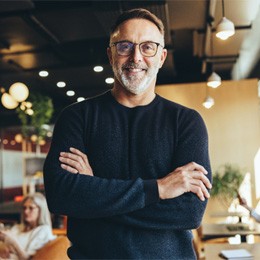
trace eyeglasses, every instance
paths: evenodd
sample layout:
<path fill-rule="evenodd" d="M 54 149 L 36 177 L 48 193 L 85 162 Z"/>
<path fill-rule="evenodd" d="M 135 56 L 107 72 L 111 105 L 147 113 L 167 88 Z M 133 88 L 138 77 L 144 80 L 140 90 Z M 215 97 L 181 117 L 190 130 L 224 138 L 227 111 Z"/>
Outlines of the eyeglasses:
<path fill-rule="evenodd" d="M 24 211 L 28 209 L 28 210 L 32 211 L 38 208 L 37 206 L 27 206 L 29 207 L 23 206 L 23 209 Z"/>
<path fill-rule="evenodd" d="M 120 42 L 115 42 L 110 44 L 110 47 L 115 46 L 116 48 L 117 54 L 121 56 L 128 56 L 133 53 L 133 51 L 135 47 L 135 45 L 139 45 L 139 50 L 141 54 L 145 57 L 152 57 L 156 55 L 158 48 L 158 46 L 161 46 L 163 48 L 165 47 L 158 43 L 150 41 L 139 43 L 134 43 L 127 41 L 118 41 Z"/>

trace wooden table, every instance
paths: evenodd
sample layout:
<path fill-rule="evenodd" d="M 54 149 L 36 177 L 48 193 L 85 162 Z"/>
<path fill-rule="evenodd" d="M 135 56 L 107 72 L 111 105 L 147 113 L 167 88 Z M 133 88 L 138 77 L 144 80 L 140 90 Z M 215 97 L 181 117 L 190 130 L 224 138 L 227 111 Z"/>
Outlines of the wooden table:
<path fill-rule="evenodd" d="M 224 223 L 226 224 L 203 224 L 202 227 L 202 240 L 206 240 L 214 238 L 225 237 L 230 237 L 234 236 L 238 234 L 241 236 L 241 242 L 246 242 L 246 236 L 249 235 L 260 235 L 260 224 L 258 223 L 253 223 L 253 225 L 251 225 L 240 223 L 234 224 L 230 224 Z"/>
<path fill-rule="evenodd" d="M 253 256 L 253 259 L 255 260 L 260 259 L 260 243 L 251 244 L 243 243 L 242 243 L 238 245 L 232 245 L 224 243 L 222 244 L 205 244 L 204 251 L 205 249 L 205 260 L 217 260 L 224 259 L 219 256 L 219 253 L 223 250 L 243 249 L 245 249 L 250 252 Z"/>

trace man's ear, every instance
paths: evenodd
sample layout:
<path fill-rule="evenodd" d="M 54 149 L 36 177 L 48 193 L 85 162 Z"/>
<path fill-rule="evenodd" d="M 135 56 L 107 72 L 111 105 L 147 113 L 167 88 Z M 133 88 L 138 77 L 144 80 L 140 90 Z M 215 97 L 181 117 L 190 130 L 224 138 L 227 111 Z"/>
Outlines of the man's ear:
<path fill-rule="evenodd" d="M 111 67 L 112 65 L 112 54 L 111 49 L 109 46 L 107 49 L 107 53 L 109 60 Z"/>
<path fill-rule="evenodd" d="M 167 49 L 163 49 L 161 54 L 160 61 L 160 69 L 162 67 L 167 56 Z"/>

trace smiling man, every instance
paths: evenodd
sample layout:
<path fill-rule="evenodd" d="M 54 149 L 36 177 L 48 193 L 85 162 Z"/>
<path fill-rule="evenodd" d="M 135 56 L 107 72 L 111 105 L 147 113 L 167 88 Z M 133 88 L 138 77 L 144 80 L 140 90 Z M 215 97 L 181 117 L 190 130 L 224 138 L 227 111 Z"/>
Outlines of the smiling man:
<path fill-rule="evenodd" d="M 197 112 L 167 100 L 155 94 L 156 77 L 167 56 L 167 51 L 164 47 L 164 28 L 161 20 L 145 9 L 134 9 L 125 12 L 118 18 L 111 31 L 110 42 L 107 52 L 116 79 L 112 90 L 98 96 L 70 106 L 63 111 L 56 123 L 51 147 L 44 166 L 45 188 L 49 207 L 52 212 L 68 216 L 68 236 L 72 244 L 68 252 L 70 259 L 196 259 L 192 245 L 192 234 L 190 230 L 196 228 L 200 225 L 205 209 L 211 186 L 211 173 L 208 152 L 208 138 L 204 122 Z"/>

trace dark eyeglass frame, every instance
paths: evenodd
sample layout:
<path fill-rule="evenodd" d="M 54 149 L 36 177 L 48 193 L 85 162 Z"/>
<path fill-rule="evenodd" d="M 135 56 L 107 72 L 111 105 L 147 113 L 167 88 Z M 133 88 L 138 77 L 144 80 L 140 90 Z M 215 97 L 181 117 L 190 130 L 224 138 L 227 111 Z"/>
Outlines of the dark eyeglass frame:
<path fill-rule="evenodd" d="M 151 41 L 147 41 L 139 43 L 134 43 L 130 41 L 123 40 L 121 41 L 111 43 L 109 47 L 113 47 L 114 46 L 116 47 L 116 51 L 119 56 L 130 56 L 133 52 L 135 46 L 137 45 L 139 46 L 139 50 L 142 55 L 142 56 L 147 57 L 152 57 L 156 56 L 156 55 L 158 51 L 158 46 L 161 46 L 163 48 L 165 47 L 159 43 Z M 147 55 L 142 52 L 141 45 L 144 44 L 148 44 L 146 43 L 151 43 L 156 44 L 156 50 L 154 55 Z M 126 55 L 120 54 L 119 55 L 118 50 L 117 45 L 120 43 L 128 43 L 132 44 L 131 50 L 129 54 L 124 54 Z"/>

